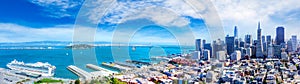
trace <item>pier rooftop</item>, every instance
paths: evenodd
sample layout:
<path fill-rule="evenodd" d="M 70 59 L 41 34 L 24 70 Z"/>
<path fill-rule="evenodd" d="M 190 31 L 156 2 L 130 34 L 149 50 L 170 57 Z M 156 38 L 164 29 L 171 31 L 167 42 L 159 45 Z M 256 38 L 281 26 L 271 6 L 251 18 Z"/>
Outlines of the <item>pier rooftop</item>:
<path fill-rule="evenodd" d="M 109 67 L 118 69 L 122 71 L 122 70 L 127 71 L 132 69 L 132 68 L 124 66 L 114 63 L 102 63 L 102 65 L 107 66 Z"/>
<path fill-rule="evenodd" d="M 73 65 L 71 65 L 67 67 L 69 70 L 79 76 L 79 77 L 84 79 L 85 80 L 91 80 L 93 76 L 91 76 L 93 75 L 89 73 Z"/>
<path fill-rule="evenodd" d="M 115 73 L 115 74 L 119 72 L 115 71 L 114 71 L 103 68 L 92 64 L 87 64 L 86 67 L 97 71 L 103 71 L 109 74 L 111 74 Z"/>

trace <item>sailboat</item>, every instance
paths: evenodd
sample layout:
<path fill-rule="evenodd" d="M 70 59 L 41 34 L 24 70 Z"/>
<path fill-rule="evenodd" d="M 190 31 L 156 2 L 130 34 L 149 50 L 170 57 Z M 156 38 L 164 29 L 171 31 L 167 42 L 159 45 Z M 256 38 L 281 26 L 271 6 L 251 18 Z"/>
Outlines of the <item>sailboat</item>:
<path fill-rule="evenodd" d="M 136 47 L 134 46 L 132 46 L 132 51 L 135 51 L 136 49 Z"/>

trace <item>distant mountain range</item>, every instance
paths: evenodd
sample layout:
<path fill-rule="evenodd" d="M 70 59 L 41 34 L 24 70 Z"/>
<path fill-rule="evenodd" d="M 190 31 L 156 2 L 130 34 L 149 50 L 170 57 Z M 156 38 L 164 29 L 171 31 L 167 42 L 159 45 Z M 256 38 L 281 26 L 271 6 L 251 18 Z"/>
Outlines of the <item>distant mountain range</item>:
<path fill-rule="evenodd" d="M 73 42 L 75 43 L 68 41 L 35 41 L 31 42 L 6 42 L 0 43 L 0 46 L 66 46 L 78 43 L 81 44 L 112 44 L 109 42 Z"/>
<path fill-rule="evenodd" d="M 111 42 L 79 42 L 63 41 L 34 41 L 30 42 L 4 42 L 0 43 L 0 46 L 71 46 L 75 44 L 87 44 L 97 46 L 129 46 L 127 45 L 134 46 L 154 46 L 161 45 L 159 46 L 167 45 L 165 46 L 175 45 L 175 46 L 178 44 L 170 43 L 128 43 L 130 44 L 120 42 L 116 42 L 112 44 Z M 192 46 L 190 45 L 184 45 L 187 46 Z"/>

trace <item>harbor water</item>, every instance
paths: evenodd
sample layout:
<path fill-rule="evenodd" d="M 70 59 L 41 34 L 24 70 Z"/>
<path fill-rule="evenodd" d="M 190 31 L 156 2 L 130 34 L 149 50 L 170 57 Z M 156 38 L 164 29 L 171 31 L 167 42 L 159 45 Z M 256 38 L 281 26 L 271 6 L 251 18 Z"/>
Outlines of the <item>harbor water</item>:
<path fill-rule="evenodd" d="M 67 66 L 72 65 L 74 65 L 74 60 L 72 53 L 72 49 L 64 48 L 66 47 L 62 46 L 51 47 L 51 49 L 29 49 L 31 48 L 23 49 L 13 49 L 8 47 L 10 46 L 6 46 L 6 48 L 1 47 L 0 52 L 0 67 L 4 68 L 8 68 L 5 65 L 15 59 L 19 61 L 22 61 L 26 63 L 45 62 L 47 62 L 55 66 L 56 66 L 55 77 L 64 78 L 75 79 L 79 78 L 67 69 Z M 192 47 L 185 47 L 180 49 L 180 47 L 178 46 L 168 46 L 156 48 L 144 46 L 138 46 L 134 48 L 136 49 L 128 49 L 129 55 L 131 59 L 129 60 L 133 60 L 148 61 L 151 56 L 165 56 L 169 54 L 180 53 L 184 52 L 184 50 L 192 50 Z M 114 60 L 112 54 L 111 46 L 97 46 L 99 47 L 95 47 L 95 51 L 97 62 L 100 67 L 102 62 L 114 62 Z M 120 56 L 123 54 L 121 53 L 115 52 L 114 55 L 116 56 Z M 91 71 L 90 69 L 84 68 L 84 70 Z M 119 48 L 129 48 L 127 47 L 116 47 Z"/>

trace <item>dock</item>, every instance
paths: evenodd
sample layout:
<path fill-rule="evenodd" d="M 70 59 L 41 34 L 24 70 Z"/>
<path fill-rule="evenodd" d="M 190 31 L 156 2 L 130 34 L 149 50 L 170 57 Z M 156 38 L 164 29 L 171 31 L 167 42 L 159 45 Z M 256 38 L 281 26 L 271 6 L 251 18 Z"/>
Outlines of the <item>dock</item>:
<path fill-rule="evenodd" d="M 106 63 L 102 63 L 102 65 L 106 66 L 117 69 L 122 71 L 123 70 L 127 71 L 132 69 L 132 68 L 119 65 L 120 64 L 112 63 L 113 64 Z"/>
<path fill-rule="evenodd" d="M 93 76 L 93 75 L 77 67 L 73 65 L 71 65 L 67 67 L 68 69 L 69 70 L 74 73 L 78 76 L 85 79 L 86 80 L 91 80 Z"/>
<path fill-rule="evenodd" d="M 106 72 L 110 74 L 114 74 L 113 73 L 115 74 L 119 72 L 109 70 L 95 65 L 91 64 L 86 64 L 86 67 L 97 71 L 102 71 Z"/>
<path fill-rule="evenodd" d="M 138 64 L 147 65 L 151 65 L 151 63 L 142 61 L 134 60 L 128 60 L 130 61 L 126 61 L 126 62 Z"/>
<path fill-rule="evenodd" d="M 119 62 L 113 62 L 116 64 L 127 67 L 131 68 L 135 68 L 136 66 L 132 64 Z"/>

